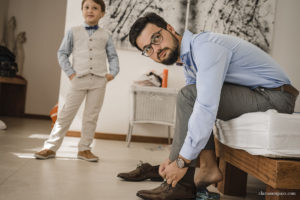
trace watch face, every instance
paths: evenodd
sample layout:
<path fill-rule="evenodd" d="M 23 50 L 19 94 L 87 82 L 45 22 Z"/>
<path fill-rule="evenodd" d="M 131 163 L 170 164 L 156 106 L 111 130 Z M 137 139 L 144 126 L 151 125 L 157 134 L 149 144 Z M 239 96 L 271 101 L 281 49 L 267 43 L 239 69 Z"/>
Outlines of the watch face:
<path fill-rule="evenodd" d="M 183 159 L 179 158 L 176 160 L 176 163 L 179 169 L 180 168 L 184 168 L 184 164 L 185 164 Z"/>

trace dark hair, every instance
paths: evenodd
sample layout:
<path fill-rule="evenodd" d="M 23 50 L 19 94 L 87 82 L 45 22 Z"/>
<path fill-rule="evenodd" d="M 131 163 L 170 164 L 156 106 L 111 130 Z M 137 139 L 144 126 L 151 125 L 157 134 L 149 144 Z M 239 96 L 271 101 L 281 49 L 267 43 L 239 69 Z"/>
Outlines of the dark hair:
<path fill-rule="evenodd" d="M 105 8 L 105 4 L 103 0 L 93 0 L 96 4 L 100 5 L 102 13 L 103 12 L 105 12 L 106 6 Z M 82 8 L 83 10 L 83 4 L 84 4 L 86 0 L 82 0 L 81 10 Z"/>
<path fill-rule="evenodd" d="M 131 27 L 129 34 L 129 40 L 132 46 L 134 46 L 140 50 L 143 51 L 137 46 L 136 41 L 137 37 L 138 37 L 148 23 L 150 23 L 156 25 L 161 28 L 166 29 L 168 23 L 161 17 L 155 13 L 151 12 L 150 13 L 146 13 L 143 17 L 138 18 Z"/>

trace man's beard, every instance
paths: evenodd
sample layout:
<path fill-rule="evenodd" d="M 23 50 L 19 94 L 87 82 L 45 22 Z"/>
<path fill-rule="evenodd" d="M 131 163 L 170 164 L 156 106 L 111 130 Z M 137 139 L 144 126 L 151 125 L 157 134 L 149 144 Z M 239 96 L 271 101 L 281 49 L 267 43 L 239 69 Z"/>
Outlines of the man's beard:
<path fill-rule="evenodd" d="M 166 48 L 163 50 L 168 49 L 170 50 L 169 56 L 168 54 L 168 57 L 161 61 L 161 63 L 167 65 L 171 65 L 175 63 L 178 59 L 179 54 L 178 47 L 177 45 L 177 48 L 174 49 Z"/>
<path fill-rule="evenodd" d="M 171 65 L 175 63 L 178 59 L 179 55 L 179 48 L 178 41 L 172 34 L 173 38 L 174 46 L 173 48 L 165 48 L 158 52 L 158 56 L 160 52 L 164 50 L 170 50 L 170 52 L 168 56 L 168 57 L 163 60 L 161 60 L 161 63 L 167 65 Z"/>

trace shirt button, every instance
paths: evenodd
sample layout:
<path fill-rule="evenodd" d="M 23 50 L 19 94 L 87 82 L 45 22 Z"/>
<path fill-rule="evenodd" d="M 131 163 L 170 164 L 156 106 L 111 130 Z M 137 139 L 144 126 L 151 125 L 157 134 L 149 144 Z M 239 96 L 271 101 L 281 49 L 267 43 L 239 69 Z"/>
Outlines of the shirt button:
<path fill-rule="evenodd" d="M 94 76 L 94 74 L 91 74 L 91 76 Z"/>
<path fill-rule="evenodd" d="M 92 49 L 89 50 L 92 51 Z"/>
<path fill-rule="evenodd" d="M 92 41 L 92 39 L 89 39 L 89 41 Z"/>
<path fill-rule="evenodd" d="M 89 59 L 92 60 L 92 58 Z"/>
<path fill-rule="evenodd" d="M 90 67 L 90 71 L 91 70 L 94 68 Z"/>

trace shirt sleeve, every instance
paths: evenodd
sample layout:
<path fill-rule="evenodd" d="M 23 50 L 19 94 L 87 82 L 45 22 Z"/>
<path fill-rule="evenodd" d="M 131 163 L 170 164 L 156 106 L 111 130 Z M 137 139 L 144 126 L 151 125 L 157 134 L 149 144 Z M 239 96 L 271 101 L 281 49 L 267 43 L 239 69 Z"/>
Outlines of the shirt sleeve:
<path fill-rule="evenodd" d="M 111 74 L 115 77 L 119 72 L 119 61 L 117 53 L 115 49 L 113 41 L 111 36 L 110 34 L 108 41 L 107 40 L 106 51 L 109 64 L 109 70 Z"/>
<path fill-rule="evenodd" d="M 185 81 L 186 85 L 188 85 L 195 84 L 195 80 L 188 72 L 186 68 L 188 66 L 184 66 L 184 69 L 183 69 L 185 77 Z"/>
<path fill-rule="evenodd" d="M 69 76 L 75 73 L 75 71 L 72 66 L 69 60 L 69 56 L 71 55 L 73 48 L 73 35 L 72 30 L 69 30 L 63 39 L 63 40 L 57 53 L 58 57 L 58 61 L 60 66 L 67 76 Z"/>
<path fill-rule="evenodd" d="M 194 105 L 193 110 L 188 122 L 188 132 L 180 152 L 180 155 L 187 159 L 191 160 L 196 159 L 199 154 L 208 142 L 216 117 L 220 99 L 220 95 L 224 80 L 230 61 L 232 55 L 231 51 L 217 44 L 209 42 L 204 43 L 201 44 L 194 41 L 191 48 L 193 62 L 198 70 L 196 74 L 196 81 L 197 97 Z"/>

